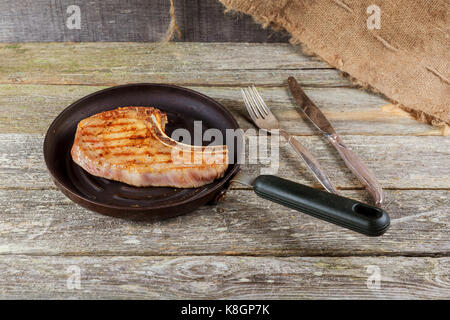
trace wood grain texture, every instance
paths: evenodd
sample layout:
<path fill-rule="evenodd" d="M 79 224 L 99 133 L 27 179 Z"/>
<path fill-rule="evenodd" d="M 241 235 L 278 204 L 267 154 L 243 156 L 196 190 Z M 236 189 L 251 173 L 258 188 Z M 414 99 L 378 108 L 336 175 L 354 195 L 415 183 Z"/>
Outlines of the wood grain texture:
<path fill-rule="evenodd" d="M 386 105 L 387 101 L 381 97 L 353 88 L 306 88 L 305 90 L 326 115 L 340 135 L 438 135 L 442 134 L 440 130 L 414 120 L 407 113 L 392 106 Z M 52 121 L 63 109 L 73 102 L 89 94 L 104 88 L 99 86 L 55 85 L 28 85 L 6 84 L 0 86 L 0 133 L 39 133 L 44 134 Z M 290 95 L 286 88 L 263 88 L 258 89 L 267 103 L 286 129 L 293 134 L 302 135 L 314 135 L 318 132 L 303 115 L 301 111 L 291 99 Z M 242 129 L 254 128 L 247 115 L 238 88 L 222 87 L 189 87 L 215 99 L 232 112 Z"/>
<path fill-rule="evenodd" d="M 400 136 L 345 136 L 345 143 L 353 149 L 376 175 L 383 188 L 410 189 L 450 189 L 450 141 L 447 137 L 417 136 L 408 137 Z M 0 160 L 0 188 L 47 188 L 54 185 L 50 180 L 44 161 L 42 152 L 43 136 L 35 134 L 1 134 L 0 149 L 2 153 Z M 312 152 L 327 171 L 331 179 L 338 188 L 348 189 L 362 187 L 345 166 L 336 151 L 324 138 L 313 136 L 298 137 L 302 143 Z M 277 158 L 279 162 L 277 175 L 316 187 L 320 187 L 290 146 L 284 140 L 280 140 L 280 147 L 279 156 L 274 155 L 272 164 L 276 170 Z M 269 169 L 270 164 L 263 164 L 263 160 L 270 160 L 271 145 L 267 142 L 266 146 L 269 152 L 266 158 L 256 159 L 256 148 L 252 148 L 250 154 L 247 148 L 246 162 L 243 169 L 250 174 L 262 174 L 261 168 Z M 249 163 L 250 159 L 255 160 L 254 164 Z"/>
<path fill-rule="evenodd" d="M 301 84 L 308 86 L 320 86 L 331 87 L 352 85 L 349 80 L 341 77 L 337 70 L 330 69 L 323 63 L 302 55 L 299 49 L 288 44 L 241 44 L 219 43 L 215 44 L 195 43 L 78 43 L 59 43 L 35 44 L 0 44 L 0 53 L 2 57 L 2 63 L 0 67 L 0 83 L 15 83 L 111 85 L 140 82 L 153 82 L 172 83 L 181 85 L 240 86 L 244 84 L 254 84 L 268 86 L 277 86 L 284 85 L 289 75 L 296 76 Z"/>
<path fill-rule="evenodd" d="M 28 0 L 24 1 L 4 0 L 0 2 L 0 42 L 73 41 L 161 41 L 170 23 L 169 6 L 169 0 L 108 0 L 107 2 L 83 0 L 74 1 L 70 0 Z M 286 42 L 288 38 L 287 34 L 264 29 L 247 16 L 232 14 L 224 14 L 225 8 L 216 0 L 175 0 L 175 11 L 177 23 L 182 33 L 181 38 L 174 38 L 177 41 L 228 42 Z M 76 5 L 80 7 L 81 18 L 80 29 L 69 29 L 65 24 L 70 15 L 66 11 L 70 5 Z"/>
<path fill-rule="evenodd" d="M 379 298 L 390 299 L 449 298 L 450 215 L 450 140 L 439 130 L 416 122 L 382 97 L 352 88 L 336 71 L 284 44 L 208 44 L 178 43 L 165 45 L 134 43 L 49 44 L 0 44 L 0 206 L 0 298 L 262 298 L 306 299 L 313 298 Z M 42 152 L 43 136 L 51 121 L 71 102 L 109 85 L 133 82 L 169 82 L 188 86 L 216 99 L 232 112 L 244 129 L 253 128 L 242 104 L 238 88 L 254 82 L 285 128 L 296 134 L 318 159 L 345 196 L 365 201 L 370 199 L 333 149 L 301 115 L 285 89 L 287 75 L 294 75 L 306 86 L 305 90 L 326 114 L 347 143 L 377 175 L 386 193 L 386 210 L 390 213 L 392 224 L 386 235 L 378 238 L 369 238 L 258 198 L 251 190 L 237 186 L 228 191 L 226 198 L 216 206 L 204 206 L 190 214 L 159 222 L 135 222 L 102 216 L 79 207 L 66 198 L 53 184 L 45 167 Z M 289 146 L 281 142 L 279 175 L 311 186 L 320 187 Z M 382 277 L 381 290 L 367 289 L 367 265 L 379 266 Z M 66 285 L 69 266 L 80 266 L 82 290 L 69 290 Z M 245 165 L 244 171 L 258 175 L 266 164 Z M 248 132 L 247 137 L 253 139 L 254 133 Z"/>
<path fill-rule="evenodd" d="M 270 257 L 266 258 L 244 257 L 119 257 L 46 257 L 10 256 L 0 260 L 0 298 L 19 298 L 25 296 L 32 298 L 70 298 L 74 299 L 87 298 L 93 299 L 104 298 L 121 299 L 125 298 L 148 299 L 321 299 L 448 299 L 450 295 L 450 258 L 359 258 L 355 257 L 335 258 L 324 257 L 316 258 L 288 258 Z M 374 265 L 379 268 L 381 277 L 380 289 L 367 285 L 369 274 L 367 268 Z M 80 272 L 80 289 L 68 289 L 67 282 L 72 283 L 73 267 L 78 267 Z M 20 283 L 20 287 L 11 284 Z"/>
<path fill-rule="evenodd" d="M 216 206 L 204 206 L 190 214 L 158 222 L 136 222 L 103 216 L 84 209 L 73 203 L 57 190 L 0 190 L 0 203 L 3 209 L 0 215 L 2 222 L 0 232 L 0 255 L 28 254 L 33 255 L 133 255 L 137 256 L 170 255 L 307 256 L 444 256 L 450 254 L 450 190 L 386 190 L 386 209 L 391 217 L 391 228 L 383 237 L 370 238 L 314 218 L 260 198 L 249 190 L 230 190 L 225 199 Z M 362 190 L 342 192 L 346 196 L 362 200 L 367 200 L 367 194 Z"/>

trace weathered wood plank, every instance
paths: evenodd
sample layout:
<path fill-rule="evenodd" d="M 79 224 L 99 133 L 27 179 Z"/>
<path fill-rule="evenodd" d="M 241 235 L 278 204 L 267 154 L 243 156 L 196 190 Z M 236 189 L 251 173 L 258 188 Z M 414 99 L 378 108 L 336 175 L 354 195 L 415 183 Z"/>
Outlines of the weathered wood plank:
<path fill-rule="evenodd" d="M 244 257 L 133 257 L 43 257 L 13 256 L 0 259 L 0 298 L 88 298 L 92 299 L 105 298 L 170 299 L 360 299 L 448 299 L 450 295 L 449 268 L 450 258 L 357 258 L 353 257 L 337 258 L 288 258 L 270 257 L 266 258 Z M 379 270 L 381 279 L 379 288 L 368 279 L 372 272 L 367 266 L 373 266 Z M 80 289 L 73 289 L 76 270 L 80 272 Z"/>
<path fill-rule="evenodd" d="M 304 86 L 350 86 L 349 80 L 342 78 L 337 70 L 327 68 L 325 64 L 317 60 L 303 55 L 297 48 L 287 44 L 241 44 L 219 43 L 215 44 L 195 43 L 75 43 L 32 44 L 0 45 L 0 53 L 2 57 L 2 64 L 0 68 L 0 83 L 78 84 L 111 85 L 138 82 L 165 82 L 183 85 L 213 85 L 238 86 L 251 83 L 268 86 L 278 86 L 284 84 L 289 75 L 296 76 Z"/>
<path fill-rule="evenodd" d="M 225 199 L 216 206 L 205 206 L 187 215 L 158 222 L 137 222 L 103 216 L 84 209 L 73 203 L 57 190 L 0 190 L 1 219 L 0 234 L 0 254 L 65 255 L 206 255 L 315 256 L 336 256 L 409 255 L 414 256 L 450 254 L 450 190 L 386 190 L 386 209 L 390 214 L 392 222 L 390 230 L 382 237 L 372 238 L 341 228 L 260 198 L 249 190 L 230 190 Z M 367 195 L 363 190 L 353 191 L 343 191 L 344 195 L 361 200 L 367 200 Z"/>
<path fill-rule="evenodd" d="M 60 67 L 52 72 L 60 73 L 71 69 L 75 71 L 86 72 L 90 70 L 102 71 L 106 73 L 107 69 L 125 69 L 149 69 L 146 71 L 191 71 L 230 70 L 239 71 L 244 70 L 309 69 L 313 68 L 322 69 L 329 69 L 328 65 L 316 58 L 304 55 L 298 47 L 289 44 L 225 43 L 141 43 L 134 42 L 116 43 L 87 42 L 83 43 L 69 43 L 34 43 L 0 44 L 0 49 L 2 53 L 2 70 L 9 70 L 26 71 L 39 66 L 48 71 L 52 66 Z"/>
<path fill-rule="evenodd" d="M 345 141 L 361 158 L 374 173 L 384 188 L 417 189 L 450 188 L 450 140 L 446 137 L 420 136 L 345 136 Z M 50 179 L 44 163 L 42 150 L 43 136 L 35 134 L 1 134 L 0 139 L 0 188 L 47 188 L 54 185 Z M 346 189 L 362 187 L 345 166 L 336 151 L 324 138 L 313 136 L 298 137 L 304 145 L 313 153 L 327 171 L 331 179 L 337 187 Z M 274 156 L 272 164 L 276 166 L 278 157 L 279 162 L 277 175 L 284 177 L 309 185 L 319 186 L 301 160 L 284 140 L 280 140 L 280 146 L 279 157 Z M 270 167 L 262 162 L 268 158 L 261 159 L 255 164 L 249 164 L 247 154 L 244 168 L 248 173 L 261 174 L 261 169 Z M 256 152 L 253 148 L 251 153 L 255 156 Z M 267 145 L 270 155 L 271 146 Z"/>
<path fill-rule="evenodd" d="M 170 20 L 169 9 L 169 0 L 111 0 L 107 2 L 84 0 L 71 1 L 67 0 L 41 0 L 25 1 L 3 0 L 0 4 L 0 10 L 2 17 L 0 21 L 0 42 L 55 41 L 161 41 L 169 25 Z M 182 37 L 176 41 L 197 41 L 208 42 L 212 41 L 231 42 L 287 42 L 287 36 L 270 30 L 265 30 L 253 21 L 249 16 L 224 14 L 224 8 L 218 0 L 175 0 L 175 12 L 178 25 L 182 32 Z M 74 4 L 80 6 L 80 29 L 70 29 L 66 27 L 66 22 L 71 14 L 66 13 L 67 8 Z"/>
<path fill-rule="evenodd" d="M 391 105 L 386 105 L 387 101 L 381 97 L 355 88 L 305 88 L 307 93 L 317 104 L 321 108 L 340 134 L 387 135 L 438 135 L 442 134 L 441 130 L 416 121 L 405 112 Z M 64 108 L 74 101 L 88 94 L 104 88 L 99 86 L 33 85 L 25 85 L 8 84 L 0 86 L 0 133 L 39 133 L 44 134 L 52 121 Z M 286 128 L 293 134 L 304 135 L 318 134 L 317 130 L 304 118 L 301 111 L 293 102 L 286 88 L 259 88 L 260 92 L 272 110 Z M 247 115 L 238 88 L 220 87 L 190 87 L 217 100 L 233 113 L 242 128 L 246 129 L 254 127 Z"/>

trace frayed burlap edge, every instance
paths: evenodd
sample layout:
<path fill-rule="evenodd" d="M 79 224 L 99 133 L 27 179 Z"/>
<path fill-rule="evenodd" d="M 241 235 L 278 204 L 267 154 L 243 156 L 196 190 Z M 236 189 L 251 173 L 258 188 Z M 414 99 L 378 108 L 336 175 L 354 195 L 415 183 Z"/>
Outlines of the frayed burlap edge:
<path fill-rule="evenodd" d="M 343 71 L 340 72 L 342 76 L 349 79 L 356 87 L 372 92 L 383 95 L 388 100 L 407 112 L 416 120 L 440 128 L 442 132 L 449 132 L 450 122 L 446 122 L 434 116 L 423 111 L 407 107 L 399 103 L 395 100 L 385 95 L 367 83 L 356 78 Z M 317 54 L 304 43 L 298 39 L 291 35 L 290 42 L 293 45 L 298 45 L 305 55 L 317 57 L 331 67 L 340 70 L 338 61 L 334 64 L 327 61 Z M 285 32 L 289 33 L 285 28 L 273 21 L 275 17 L 270 17 L 260 16 L 258 17 L 251 15 L 254 21 L 259 24 L 264 28 L 271 28 L 276 31 L 282 30 Z M 220 0 L 225 8 L 224 13 L 232 13 L 236 12 L 240 13 L 242 11 L 236 10 L 229 5 Z M 247 9 L 251 11 L 250 8 L 239 8 L 245 11 Z M 343 2 L 337 1 L 339 3 Z"/>
<path fill-rule="evenodd" d="M 441 128 L 443 132 L 449 132 L 450 124 L 434 116 L 417 109 L 410 108 L 400 104 L 396 101 L 386 96 L 367 83 L 353 77 L 346 72 L 342 71 L 340 74 L 351 81 L 356 87 L 372 92 L 383 95 L 388 100 L 407 112 L 415 119 L 422 122 Z M 176 33 L 177 37 L 181 38 L 181 32 L 176 21 L 174 0 L 170 0 L 170 8 L 169 12 L 171 20 L 166 33 L 161 42 L 168 42 L 172 40 Z M 299 40 L 292 36 L 291 36 L 289 41 L 292 45 L 296 45 L 300 46 L 302 51 L 305 55 L 317 57 L 326 63 L 331 67 L 339 69 L 338 61 L 336 65 L 324 60 L 306 45 Z M 275 23 L 271 17 L 265 17 L 259 18 L 252 16 L 253 20 L 264 28 L 270 28 L 275 31 L 283 31 L 287 33 L 289 32 L 283 27 Z M 222 2 L 225 7 L 224 12 L 226 14 L 234 14 L 237 16 L 241 16 L 242 12 L 233 9 Z"/>

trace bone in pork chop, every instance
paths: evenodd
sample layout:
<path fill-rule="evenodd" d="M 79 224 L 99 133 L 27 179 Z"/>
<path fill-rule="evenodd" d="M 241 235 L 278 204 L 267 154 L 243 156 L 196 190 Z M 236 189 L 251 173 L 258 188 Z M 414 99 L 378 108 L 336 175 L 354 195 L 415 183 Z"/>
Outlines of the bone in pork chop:
<path fill-rule="evenodd" d="M 228 166 L 228 151 L 226 146 L 192 146 L 180 143 L 168 137 L 164 132 L 168 117 L 158 109 L 150 107 L 124 107 L 94 115 L 81 121 L 78 125 L 71 153 L 73 161 L 92 175 L 123 182 L 127 184 L 140 187 L 149 186 L 168 186 L 180 188 L 198 187 L 210 183 L 223 176 Z"/>

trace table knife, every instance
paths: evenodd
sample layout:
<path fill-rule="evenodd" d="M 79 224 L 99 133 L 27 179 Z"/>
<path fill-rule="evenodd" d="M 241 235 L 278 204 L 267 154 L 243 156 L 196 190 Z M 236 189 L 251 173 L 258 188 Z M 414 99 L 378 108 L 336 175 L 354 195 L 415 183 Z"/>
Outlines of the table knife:
<path fill-rule="evenodd" d="M 373 197 L 376 205 L 381 206 L 384 200 L 383 191 L 375 176 L 366 166 L 343 142 L 339 135 L 335 131 L 331 124 L 320 110 L 307 96 L 294 77 L 288 77 L 288 83 L 290 91 L 295 100 L 307 117 L 321 132 L 335 148 L 338 152 L 348 168 L 353 172 L 358 179 L 365 187 Z"/>
<path fill-rule="evenodd" d="M 272 175 L 261 175 L 256 177 L 250 176 L 241 171 L 232 179 L 232 183 L 236 182 L 252 188 L 258 196 L 268 200 L 296 210 L 317 218 L 368 236 L 379 236 L 385 233 L 390 224 L 390 218 L 386 211 L 380 208 L 373 206 L 348 198 L 304 185 Z"/>

